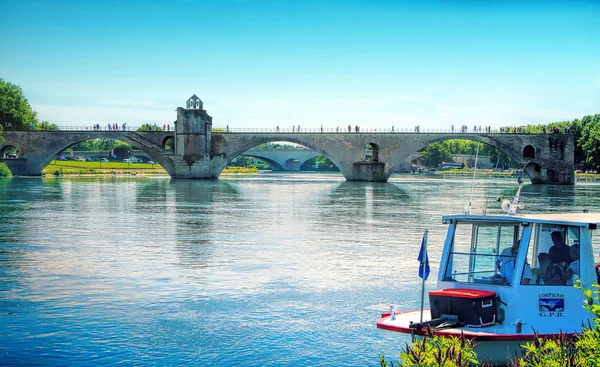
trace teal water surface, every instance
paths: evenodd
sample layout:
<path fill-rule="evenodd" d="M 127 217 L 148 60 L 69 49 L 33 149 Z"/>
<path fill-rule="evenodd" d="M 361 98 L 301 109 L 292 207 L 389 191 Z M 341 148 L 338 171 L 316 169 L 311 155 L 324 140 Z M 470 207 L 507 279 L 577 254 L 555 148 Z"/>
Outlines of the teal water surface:
<path fill-rule="evenodd" d="M 400 310 L 419 308 L 420 288 L 416 258 L 424 229 L 428 229 L 432 274 L 426 288 L 433 289 L 446 228 L 441 223 L 441 215 L 461 212 L 471 198 L 476 209 L 488 202 L 491 212 L 499 212 L 496 197 L 513 197 L 517 184 L 510 179 L 436 179 L 401 175 L 386 183 L 345 182 L 340 175 L 304 174 L 262 174 L 250 176 L 226 177 L 213 181 L 172 180 L 164 177 L 22 178 L 0 179 L 0 365 L 57 366 L 139 365 L 256 366 L 377 366 L 379 353 L 395 360 L 408 337 L 376 329 L 376 320 L 395 302 Z M 574 186 L 524 186 L 525 212 L 600 210 L 600 185 L 580 181 Z"/>

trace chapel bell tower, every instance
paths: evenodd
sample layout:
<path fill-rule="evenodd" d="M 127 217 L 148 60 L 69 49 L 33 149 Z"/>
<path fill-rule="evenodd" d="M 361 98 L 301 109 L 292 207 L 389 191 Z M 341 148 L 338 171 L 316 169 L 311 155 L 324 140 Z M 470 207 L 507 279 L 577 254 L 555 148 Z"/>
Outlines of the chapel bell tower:
<path fill-rule="evenodd" d="M 207 160 L 210 162 L 212 118 L 203 107 L 203 102 L 194 94 L 187 100 L 185 108 L 181 107 L 177 107 L 177 120 L 175 124 L 175 151 L 176 155 L 181 156 L 190 167 Z"/>

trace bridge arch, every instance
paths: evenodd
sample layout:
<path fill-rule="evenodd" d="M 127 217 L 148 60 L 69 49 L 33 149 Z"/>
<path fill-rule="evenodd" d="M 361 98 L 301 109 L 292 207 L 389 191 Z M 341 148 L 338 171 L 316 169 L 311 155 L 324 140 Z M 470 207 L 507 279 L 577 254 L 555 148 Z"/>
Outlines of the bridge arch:
<path fill-rule="evenodd" d="M 529 162 L 523 169 L 526 174 L 527 174 L 530 179 L 532 183 L 538 183 L 542 182 L 542 171 L 541 166 L 537 163 L 533 162 Z"/>
<path fill-rule="evenodd" d="M 283 171 L 285 170 L 283 166 L 276 161 L 268 158 L 256 155 L 249 154 L 248 152 L 244 152 L 243 154 L 238 155 L 238 157 L 242 155 L 245 156 L 254 158 L 262 160 L 268 163 L 273 169 L 274 170 L 279 171 Z M 235 157 L 230 161 L 232 161 L 237 157 Z"/>
<path fill-rule="evenodd" d="M 531 145 L 526 145 L 523 149 L 523 158 L 535 158 L 535 148 Z"/>
<path fill-rule="evenodd" d="M 379 145 L 375 143 L 367 143 L 365 146 L 365 161 L 378 162 L 379 162 Z"/>
<path fill-rule="evenodd" d="M 14 145 L 9 144 L 5 144 L 1 146 L 0 147 L 0 158 L 10 159 L 13 158 L 17 158 L 21 155 L 22 149 Z"/>
<path fill-rule="evenodd" d="M 329 153 L 325 147 L 315 141 L 314 134 L 279 134 L 275 133 L 249 136 L 242 139 L 235 139 L 236 134 L 229 134 L 213 133 L 213 151 L 215 154 L 215 158 L 221 158 L 213 160 L 213 177 L 218 177 L 223 169 L 235 158 L 248 150 L 261 144 L 270 143 L 281 141 L 297 144 L 308 148 L 327 157 L 341 170 L 342 162 L 338 157 Z"/>
<path fill-rule="evenodd" d="M 400 173 L 405 172 L 410 163 L 410 159 L 413 154 L 421 151 L 425 148 L 434 143 L 450 140 L 467 140 L 482 143 L 494 147 L 514 161 L 521 164 L 525 163 L 522 157 L 522 146 L 515 147 L 511 144 L 509 144 L 501 139 L 497 139 L 493 134 L 478 134 L 462 133 L 446 134 L 424 133 L 422 134 L 415 134 L 409 139 L 405 140 L 405 145 L 400 149 L 401 153 L 397 155 L 397 157 L 390 165 L 388 172 L 388 177 L 395 173 Z"/>
<path fill-rule="evenodd" d="M 43 170 L 54 158 L 58 154 L 73 145 L 88 140 L 100 138 L 123 141 L 142 150 L 156 162 L 164 167 L 169 174 L 174 174 L 174 170 L 169 171 L 162 163 L 167 155 L 174 155 L 174 151 L 167 151 L 162 148 L 161 142 L 168 136 L 173 136 L 173 132 L 168 133 L 158 132 L 106 131 L 87 130 L 70 132 L 60 131 L 38 131 L 26 132 L 16 131 L 4 132 L 5 142 L 1 149 L 8 145 L 17 147 L 26 163 L 17 168 L 18 172 L 12 171 L 16 175 L 26 175 L 37 176 L 41 175 Z M 175 167 L 171 163 L 171 168 Z"/>
<path fill-rule="evenodd" d="M 174 150 L 174 145 L 175 140 L 173 135 L 167 135 L 169 136 L 165 136 L 163 140 L 162 138 L 162 143 L 161 145 L 163 149 L 168 150 Z M 166 147 L 169 146 L 169 148 Z"/>
<path fill-rule="evenodd" d="M 419 151 L 424 148 L 436 142 L 440 142 L 450 140 L 468 140 L 477 142 L 492 146 L 496 148 L 500 151 L 505 154 L 509 157 L 517 162 L 521 162 L 522 160 L 520 155 L 516 154 L 516 150 L 513 146 L 511 149 L 507 149 L 503 144 L 499 144 L 496 140 L 488 137 L 476 134 L 454 134 L 452 135 L 444 135 L 440 137 L 436 137 L 422 141 L 419 147 L 416 151 Z"/>

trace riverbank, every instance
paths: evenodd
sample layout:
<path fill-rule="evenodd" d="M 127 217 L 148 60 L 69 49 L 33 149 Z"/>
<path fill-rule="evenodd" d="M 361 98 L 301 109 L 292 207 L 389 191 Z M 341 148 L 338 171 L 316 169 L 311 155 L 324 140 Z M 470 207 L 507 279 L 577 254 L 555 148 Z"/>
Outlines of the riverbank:
<path fill-rule="evenodd" d="M 451 169 L 453 170 L 429 171 L 423 171 L 420 175 L 439 176 L 473 176 L 473 169 Z M 524 177 L 528 176 L 523 172 L 511 171 L 500 171 L 502 172 L 487 170 L 477 170 L 475 174 L 478 177 L 484 176 L 489 177 Z M 600 174 L 596 173 L 592 173 L 576 172 L 574 176 L 578 179 L 600 179 Z M 413 174 L 418 175 L 418 172 Z"/>
<path fill-rule="evenodd" d="M 53 175 L 57 176 L 66 175 L 105 175 L 109 174 L 128 175 L 167 175 L 167 171 L 158 164 L 135 163 L 121 162 L 94 162 L 72 161 L 58 161 L 54 160 L 42 171 L 47 175 Z M 259 173 L 258 169 L 254 167 L 249 168 L 243 167 L 234 167 L 230 166 L 223 170 L 222 174 L 238 174 Z"/>

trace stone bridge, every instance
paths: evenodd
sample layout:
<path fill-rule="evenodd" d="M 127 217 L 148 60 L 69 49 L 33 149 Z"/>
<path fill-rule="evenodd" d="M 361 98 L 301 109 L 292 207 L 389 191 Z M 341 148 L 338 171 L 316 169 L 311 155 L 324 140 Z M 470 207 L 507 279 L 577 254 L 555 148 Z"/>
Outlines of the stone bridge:
<path fill-rule="evenodd" d="M 145 152 L 174 178 L 217 179 L 223 169 L 237 156 L 260 144 L 284 141 L 301 145 L 327 157 L 335 164 L 348 181 L 387 181 L 392 174 L 404 172 L 412 154 L 436 142 L 451 139 L 463 139 L 476 141 L 496 147 L 521 165 L 533 183 L 574 184 L 574 139 L 572 134 L 435 133 L 308 132 L 212 132 L 212 118 L 202 107 L 202 101 L 194 94 L 187 102 L 186 108 L 178 107 L 174 131 L 165 132 L 111 131 L 38 131 L 26 132 L 4 131 L 5 142 L 0 145 L 0 157 L 5 157 L 8 147 L 14 147 L 19 152 L 16 159 L 1 159 L 15 175 L 41 175 L 44 167 L 60 152 L 78 142 L 96 138 L 113 139 L 124 141 Z M 174 140 L 174 150 L 164 149 L 169 138 Z M 371 154 L 367 156 L 364 149 L 369 144 L 371 148 Z"/>
<path fill-rule="evenodd" d="M 529 134 L 453 133 L 274 133 L 211 133 L 210 165 L 208 177 L 187 177 L 192 178 L 217 178 L 223 169 L 238 155 L 253 155 L 251 148 L 261 144 L 282 141 L 299 144 L 312 150 L 309 155 L 324 154 L 336 165 L 347 180 L 370 181 L 386 181 L 392 174 L 406 171 L 406 164 L 414 153 L 435 142 L 451 139 L 463 139 L 476 141 L 496 147 L 521 165 L 533 183 L 555 183 L 574 184 L 574 143 L 572 134 Z M 72 145 L 86 140 L 99 138 L 120 140 L 129 143 L 148 154 L 154 161 L 162 165 L 171 176 L 180 177 L 176 166 L 189 166 L 176 152 L 164 148 L 167 140 L 176 138 L 174 132 L 92 131 L 40 131 L 26 132 L 4 131 L 5 142 L 0 145 L 0 157 L 4 157 L 7 148 L 13 146 L 19 151 L 19 159 L 2 159 L 15 175 L 38 176 L 56 155 Z M 365 161 L 365 147 L 368 143 L 373 147 L 373 154 L 369 161 Z M 255 155 L 264 158 L 264 151 Z"/>
<path fill-rule="evenodd" d="M 339 168 L 346 180 L 369 181 L 386 181 L 392 174 L 406 171 L 406 165 L 412 154 L 435 142 L 452 139 L 460 139 L 471 140 L 494 146 L 521 165 L 533 183 L 551 183 L 574 184 L 574 140 L 572 134 L 516 134 L 482 133 L 259 133 L 220 133 L 212 136 L 213 166 L 216 172 L 220 172 L 224 164 L 251 147 L 261 144 L 276 141 L 284 141 L 302 145 L 328 157 Z M 373 147 L 373 154 L 370 161 L 365 161 L 365 147 L 368 143 Z"/>
<path fill-rule="evenodd" d="M 157 162 L 163 161 L 168 164 L 165 158 L 175 155 L 173 150 L 164 149 L 167 139 L 174 139 L 174 132 L 144 132 L 122 131 L 33 131 L 29 132 L 19 131 L 3 131 L 5 143 L 0 143 L 0 158 L 5 157 L 5 153 L 9 147 L 17 148 L 18 158 L 12 159 L 0 159 L 5 163 L 14 175 L 33 176 L 38 176 L 42 174 L 42 170 L 60 153 L 67 148 L 80 142 L 92 139 L 111 139 L 123 141 L 137 147 Z M 163 167 L 169 172 L 172 167 Z"/>

